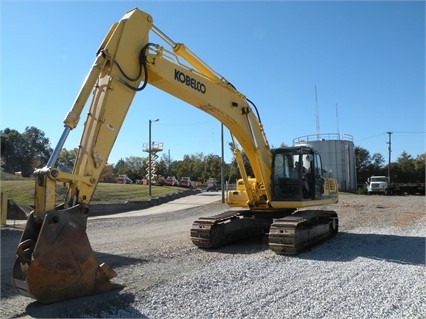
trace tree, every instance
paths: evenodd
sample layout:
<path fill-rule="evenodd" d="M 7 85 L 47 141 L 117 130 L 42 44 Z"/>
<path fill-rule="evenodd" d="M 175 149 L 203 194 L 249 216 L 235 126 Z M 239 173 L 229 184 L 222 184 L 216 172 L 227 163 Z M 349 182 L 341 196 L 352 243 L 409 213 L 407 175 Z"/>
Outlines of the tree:
<path fill-rule="evenodd" d="M 181 177 L 185 176 L 186 177 L 190 177 L 193 179 L 194 179 L 193 172 L 193 165 L 194 161 L 192 157 L 189 155 L 184 155 L 183 160 L 178 162 L 176 166 L 176 174 L 174 175 Z"/>
<path fill-rule="evenodd" d="M 204 170 L 205 166 L 204 161 L 204 154 L 202 153 L 195 153 L 197 154 L 191 156 L 193 160 L 192 169 L 192 174 L 191 176 L 192 180 L 197 181 L 203 181 L 204 179 Z"/>
<path fill-rule="evenodd" d="M 414 160 L 411 155 L 410 155 L 404 151 L 403 152 L 397 159 L 397 162 L 398 170 L 402 173 L 397 176 L 398 180 L 398 182 L 408 183 L 409 182 L 413 182 L 415 178 L 416 173 L 415 172 L 415 167 Z"/>
<path fill-rule="evenodd" d="M 27 158 L 31 163 L 31 169 L 40 168 L 46 165 L 53 150 L 50 147 L 50 140 L 46 137 L 44 132 L 37 128 L 32 126 L 33 127 L 27 127 L 22 135 L 26 144 L 26 150 Z"/>
<path fill-rule="evenodd" d="M 37 128 L 32 126 L 33 127 L 26 127 L 25 131 L 22 134 L 13 129 L 5 128 L 4 133 L 8 136 L 5 143 L 6 162 L 4 166 L 5 171 L 13 174 L 13 173 L 20 170 L 23 176 L 30 176 L 35 169 L 42 167 L 47 164 L 49 158 L 52 151 L 49 140 L 45 135 L 45 133 Z"/>
<path fill-rule="evenodd" d="M 205 170 L 203 178 L 206 179 L 213 177 L 217 179 L 218 180 L 220 180 L 221 174 L 221 157 L 217 155 L 213 154 L 208 154 L 205 158 L 204 160 L 205 164 Z"/>
<path fill-rule="evenodd" d="M 115 165 L 114 170 L 115 174 L 118 175 L 122 175 L 126 174 L 131 170 L 129 170 L 127 165 L 124 159 L 120 159 Z"/>
<path fill-rule="evenodd" d="M 365 149 L 361 147 L 357 146 L 354 151 L 355 151 L 356 163 L 356 170 L 359 172 L 367 168 L 371 163 L 371 158 L 368 150 Z"/>
<path fill-rule="evenodd" d="M 374 153 L 372 157 L 371 158 L 372 164 L 374 168 L 375 171 L 379 171 L 383 169 L 385 161 L 384 157 L 379 153 Z"/>
<path fill-rule="evenodd" d="M 357 146 L 358 147 L 355 147 L 356 168 L 357 174 L 357 180 L 362 183 L 366 181 L 369 177 L 375 174 L 375 168 L 373 164 L 372 163 L 372 158 L 370 155 L 369 151 L 361 147 Z M 376 154 L 375 153 L 376 159 L 380 157 Z"/>
<path fill-rule="evenodd" d="M 140 179 L 143 177 L 146 170 L 144 168 L 147 166 L 145 158 L 137 156 L 131 156 L 127 158 L 125 158 L 128 170 L 131 172 L 127 174 L 129 178 L 133 180 Z"/>
<path fill-rule="evenodd" d="M 13 174 L 17 171 L 21 171 L 22 167 L 21 157 L 19 151 L 23 149 L 25 143 L 21 134 L 17 130 L 5 128 L 4 132 L 7 136 L 4 147 L 4 154 L 5 159 L 4 170 L 9 173 Z"/>
<path fill-rule="evenodd" d="M 145 158 L 140 157 L 136 156 L 131 156 L 125 159 L 121 159 L 115 164 L 114 170 L 116 175 L 127 175 L 131 180 L 142 179 L 145 175 L 146 167 L 147 167 L 146 163 Z"/>
<path fill-rule="evenodd" d="M 71 172 L 75 162 L 78 151 L 78 148 L 74 148 L 73 150 L 68 150 L 66 148 L 62 149 L 59 155 L 57 162 L 57 166 L 60 170 L 68 172 Z"/>
<path fill-rule="evenodd" d="M 424 153 L 422 154 L 417 156 L 414 161 L 415 173 L 415 177 L 414 182 L 419 182 L 424 183 L 426 179 L 425 177 L 426 169 L 426 153 Z"/>

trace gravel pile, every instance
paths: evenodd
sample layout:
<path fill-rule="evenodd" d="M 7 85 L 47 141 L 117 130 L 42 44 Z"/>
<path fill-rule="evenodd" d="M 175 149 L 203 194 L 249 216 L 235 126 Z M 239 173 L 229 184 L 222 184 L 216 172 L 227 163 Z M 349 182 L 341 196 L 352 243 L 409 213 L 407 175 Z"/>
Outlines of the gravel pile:
<path fill-rule="evenodd" d="M 127 285 L 123 290 L 95 296 L 70 300 L 46 306 L 12 293 L 10 288 L 2 283 L 2 308 L 1 317 L 10 318 L 46 317 L 115 318 L 197 318 L 411 318 L 426 318 L 425 242 L 426 232 L 425 196 L 409 196 L 401 197 L 343 195 L 338 204 L 325 208 L 335 210 L 339 217 L 339 234 L 333 239 L 297 256 L 279 256 L 268 250 L 267 240 L 240 243 L 212 251 L 204 251 L 194 246 L 189 239 L 189 227 L 196 218 L 216 213 L 225 207 L 219 203 L 211 204 L 202 207 L 155 215 L 113 219 L 99 219 L 91 221 L 88 226 L 88 233 L 99 262 L 105 261 L 115 269 L 119 276 L 113 281 Z M 3 273 L 4 269 L 9 269 L 14 257 L 6 255 L 2 250 L 2 281 L 10 274 Z M 2 232 L 2 248 L 10 236 Z"/>
<path fill-rule="evenodd" d="M 175 318 L 396 318 L 426 318 L 425 250 L 426 218 L 422 213 L 424 209 L 424 198 L 412 197 L 369 197 L 343 196 L 337 208 L 341 223 L 341 231 L 336 238 L 296 257 L 278 256 L 267 249 L 267 242 L 248 244 L 242 252 L 235 246 L 221 252 L 206 253 L 199 267 L 146 291 L 144 296 L 128 308 L 101 314 L 102 317 L 122 317 Z"/>
<path fill-rule="evenodd" d="M 151 291 L 136 309 L 150 318 L 343 318 L 426 318 L 424 252 L 424 240 L 418 237 L 401 237 L 393 231 L 385 232 L 377 230 L 371 238 L 371 228 L 368 233 L 361 232 L 341 235 L 337 242 L 324 245 L 311 252 L 299 257 L 281 257 L 266 251 L 253 255 L 232 255 L 208 268 L 182 277 Z M 424 228 L 421 235 L 425 237 Z M 388 240 L 394 242 L 390 246 Z"/>

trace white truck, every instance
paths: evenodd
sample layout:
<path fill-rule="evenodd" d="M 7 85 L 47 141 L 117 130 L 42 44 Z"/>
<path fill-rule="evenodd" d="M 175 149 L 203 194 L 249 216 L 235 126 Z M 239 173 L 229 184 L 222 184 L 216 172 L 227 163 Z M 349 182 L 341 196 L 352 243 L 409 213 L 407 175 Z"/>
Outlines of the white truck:
<path fill-rule="evenodd" d="M 388 177 L 384 176 L 370 176 L 372 177 L 368 178 L 366 183 L 367 187 L 367 193 L 368 195 L 377 194 L 387 194 L 389 187 L 389 183 Z"/>

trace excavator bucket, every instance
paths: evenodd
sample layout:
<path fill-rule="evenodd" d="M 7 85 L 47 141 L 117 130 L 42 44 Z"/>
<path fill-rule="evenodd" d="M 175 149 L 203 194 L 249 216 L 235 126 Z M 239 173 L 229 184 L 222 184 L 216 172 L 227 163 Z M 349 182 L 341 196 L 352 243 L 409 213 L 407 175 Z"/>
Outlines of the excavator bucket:
<path fill-rule="evenodd" d="M 110 281 L 117 274 L 106 264 L 99 265 L 94 256 L 86 231 L 88 208 L 78 205 L 68 209 L 51 211 L 46 214 L 41 225 L 37 223 L 33 211 L 29 216 L 26 227 L 17 250 L 17 258 L 13 270 L 13 276 L 12 280 L 15 287 L 20 294 L 30 297 L 44 303 L 50 303 L 66 299 L 105 292 L 115 288 L 123 287 Z"/>

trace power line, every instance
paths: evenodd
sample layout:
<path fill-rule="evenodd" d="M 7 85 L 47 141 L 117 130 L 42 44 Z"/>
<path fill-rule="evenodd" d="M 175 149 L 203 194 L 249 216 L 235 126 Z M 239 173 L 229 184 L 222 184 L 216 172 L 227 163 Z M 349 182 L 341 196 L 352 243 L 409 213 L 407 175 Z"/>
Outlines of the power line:
<path fill-rule="evenodd" d="M 401 134 L 399 133 L 406 134 L 425 134 L 426 132 L 419 131 L 407 132 L 402 132 L 394 131 L 389 133 L 396 133 Z"/>
<path fill-rule="evenodd" d="M 357 142 L 361 141 L 378 137 L 384 135 L 391 133 L 394 134 L 394 133 L 399 134 L 426 134 L 426 132 L 418 131 L 410 131 L 412 132 L 406 131 L 408 132 L 402 131 L 389 131 L 389 132 L 385 132 L 379 133 L 375 135 L 365 137 L 358 139 L 356 139 Z"/>
<path fill-rule="evenodd" d="M 384 133 L 381 133 L 374 135 L 366 137 L 359 139 L 357 139 L 356 138 L 357 142 L 373 138 L 375 138 L 379 136 L 381 136 L 386 134 L 386 132 L 382 132 Z"/>
<path fill-rule="evenodd" d="M 158 124 L 158 126 L 190 126 L 203 125 L 211 123 L 211 121 L 206 121 L 204 122 L 187 123 L 174 124 L 170 124 L 166 123 Z"/>

